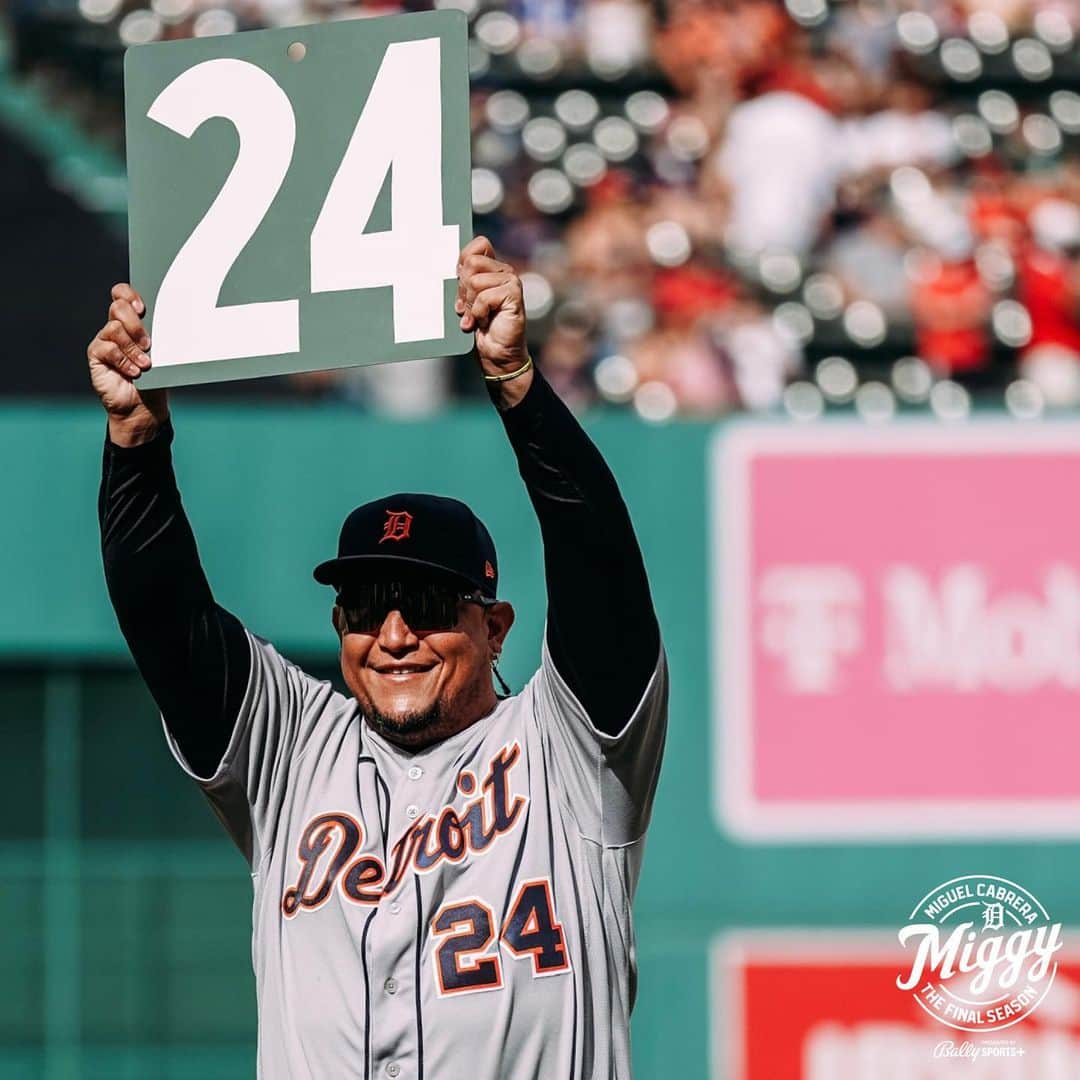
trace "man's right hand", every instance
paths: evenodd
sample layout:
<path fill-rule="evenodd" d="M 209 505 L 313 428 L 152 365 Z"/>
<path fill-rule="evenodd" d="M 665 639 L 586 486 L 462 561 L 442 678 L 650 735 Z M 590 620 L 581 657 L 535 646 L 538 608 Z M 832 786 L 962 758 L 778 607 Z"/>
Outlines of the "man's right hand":
<path fill-rule="evenodd" d="M 145 305 L 140 295 L 126 282 L 113 286 L 108 321 L 91 342 L 87 351 L 91 383 L 108 415 L 110 441 L 121 446 L 131 446 L 152 439 L 169 414 L 167 390 L 138 391 L 135 380 L 152 365 L 149 355 L 150 341 L 141 319 Z"/>

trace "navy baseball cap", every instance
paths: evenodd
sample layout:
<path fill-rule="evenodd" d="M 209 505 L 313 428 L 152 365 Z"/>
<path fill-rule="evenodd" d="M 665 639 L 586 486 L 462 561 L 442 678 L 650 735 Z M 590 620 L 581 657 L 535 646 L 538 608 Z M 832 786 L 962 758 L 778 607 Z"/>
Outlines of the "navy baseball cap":
<path fill-rule="evenodd" d="M 344 521 L 340 532 L 337 557 L 319 564 L 314 571 L 315 580 L 322 584 L 338 587 L 347 582 L 400 567 L 426 568 L 459 580 L 492 600 L 497 596 L 498 568 L 495 547 L 489 532 L 468 506 L 455 499 L 427 494 L 399 493 L 367 503 L 353 510 Z"/>

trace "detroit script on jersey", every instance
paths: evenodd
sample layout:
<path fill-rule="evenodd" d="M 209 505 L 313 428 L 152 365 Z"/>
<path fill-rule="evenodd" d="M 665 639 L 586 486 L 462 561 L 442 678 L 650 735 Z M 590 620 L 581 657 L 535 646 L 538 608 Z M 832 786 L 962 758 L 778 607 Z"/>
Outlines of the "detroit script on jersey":
<path fill-rule="evenodd" d="M 270 644 L 249 634 L 253 671 L 226 755 L 212 778 L 194 777 L 166 727 L 173 754 L 205 791 L 219 817 L 250 862 L 253 884 L 253 957 L 259 1013 L 259 1076 L 295 1080 L 349 1076 L 417 1080 L 630 1076 L 629 1023 L 636 974 L 631 909 L 666 731 L 667 673 L 663 651 L 641 701 L 618 737 L 595 730 L 543 647 L 542 665 L 524 689 L 467 730 L 415 754 L 383 740 L 365 724 L 356 704 L 282 658 Z"/>
<path fill-rule="evenodd" d="M 384 860 L 374 855 L 361 855 L 353 861 L 355 853 L 363 850 L 364 827 L 351 815 L 344 812 L 319 814 L 304 827 L 298 846 L 299 875 L 297 882 L 286 890 L 281 906 L 287 918 L 302 909 L 314 910 L 323 904 L 339 879 L 344 897 L 358 903 L 376 904 L 399 887 L 408 868 L 423 874 L 439 866 L 444 859 L 457 864 L 469 853 L 482 853 L 517 823 L 528 800 L 524 795 L 509 797 L 507 770 L 519 760 L 522 750 L 517 742 L 511 747 L 503 747 L 488 765 L 487 771 L 479 786 L 474 773 L 465 769 L 457 776 L 456 790 L 469 797 L 479 790 L 484 793 L 465 804 L 460 813 L 453 804 L 443 807 L 437 815 L 428 815 L 407 830 L 390 848 L 390 872 L 388 877 Z"/>

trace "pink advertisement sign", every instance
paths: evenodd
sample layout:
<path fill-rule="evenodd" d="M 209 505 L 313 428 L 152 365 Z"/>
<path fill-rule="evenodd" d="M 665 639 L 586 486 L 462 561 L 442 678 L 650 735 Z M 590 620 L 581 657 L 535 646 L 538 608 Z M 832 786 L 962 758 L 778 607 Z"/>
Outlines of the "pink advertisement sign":
<path fill-rule="evenodd" d="M 916 423 L 883 429 L 841 423 L 808 428 L 744 426 L 718 434 L 711 461 L 714 786 L 718 822 L 737 835 L 756 839 L 1080 835 L 1080 427 L 994 422 L 953 427 Z"/>

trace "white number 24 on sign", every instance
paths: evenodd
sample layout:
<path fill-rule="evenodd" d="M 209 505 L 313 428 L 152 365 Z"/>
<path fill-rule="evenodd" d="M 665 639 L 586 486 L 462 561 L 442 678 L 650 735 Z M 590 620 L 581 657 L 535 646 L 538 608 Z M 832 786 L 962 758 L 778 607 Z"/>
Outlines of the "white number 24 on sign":
<path fill-rule="evenodd" d="M 440 40 L 432 38 L 390 44 L 310 236 L 311 291 L 315 293 L 392 286 L 394 342 L 410 342 L 444 337 L 444 281 L 455 276 L 459 227 L 443 225 Z M 216 303 L 225 277 L 263 219 L 283 183 L 291 163 L 296 137 L 295 114 L 283 88 L 257 64 L 223 57 L 200 63 L 181 74 L 160 93 L 146 115 L 188 139 L 209 118 L 224 117 L 233 123 L 240 139 L 237 159 L 221 191 L 168 268 L 157 295 L 153 319 L 156 364 L 219 360 L 299 352 L 299 299 L 220 306 Z M 387 173 L 391 169 L 391 230 L 367 234 L 363 233 Z"/>

